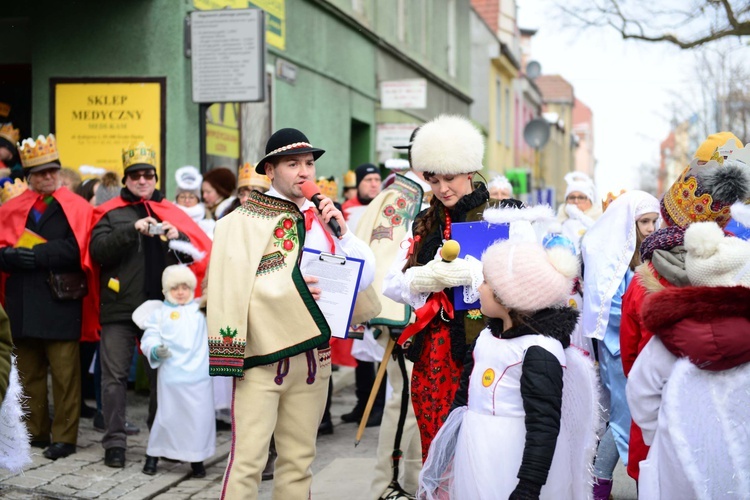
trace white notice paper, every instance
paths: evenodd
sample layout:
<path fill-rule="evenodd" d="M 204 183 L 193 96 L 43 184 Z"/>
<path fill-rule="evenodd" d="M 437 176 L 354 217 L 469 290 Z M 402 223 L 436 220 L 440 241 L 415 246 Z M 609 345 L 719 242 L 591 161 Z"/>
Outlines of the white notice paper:
<path fill-rule="evenodd" d="M 303 252 L 300 264 L 300 269 L 303 276 L 313 276 L 319 279 L 318 284 L 310 285 L 321 289 L 320 299 L 316 302 L 326 319 L 333 337 L 346 338 L 353 313 L 354 305 L 360 282 L 364 261 L 360 259 L 330 254 L 307 248 L 303 248 Z"/>

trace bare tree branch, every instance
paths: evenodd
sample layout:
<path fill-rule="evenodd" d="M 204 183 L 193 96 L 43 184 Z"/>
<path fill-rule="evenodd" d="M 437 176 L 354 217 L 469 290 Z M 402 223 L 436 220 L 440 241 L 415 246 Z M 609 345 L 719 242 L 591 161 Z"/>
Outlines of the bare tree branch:
<path fill-rule="evenodd" d="M 750 0 L 698 0 L 689 6 L 682 4 L 673 8 L 665 7 L 663 3 L 650 0 L 624 2 L 620 0 L 582 0 L 572 2 L 568 0 L 558 0 L 558 8 L 575 27 L 607 27 L 620 33 L 622 38 L 652 42 L 667 42 L 684 49 L 695 48 L 728 37 L 750 37 Z"/>

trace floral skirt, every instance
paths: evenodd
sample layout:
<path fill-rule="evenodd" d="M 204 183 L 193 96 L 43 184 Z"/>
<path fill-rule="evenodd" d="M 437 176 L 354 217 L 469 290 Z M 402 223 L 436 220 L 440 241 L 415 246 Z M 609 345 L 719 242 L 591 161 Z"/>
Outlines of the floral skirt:
<path fill-rule="evenodd" d="M 420 432 L 422 451 L 422 460 L 426 460 L 430 445 L 448 415 L 456 392 L 459 386 L 463 365 L 454 361 L 451 354 L 451 345 L 449 329 L 447 324 L 436 317 L 423 332 L 424 338 L 422 351 L 414 365 L 411 388 L 412 402 Z"/>

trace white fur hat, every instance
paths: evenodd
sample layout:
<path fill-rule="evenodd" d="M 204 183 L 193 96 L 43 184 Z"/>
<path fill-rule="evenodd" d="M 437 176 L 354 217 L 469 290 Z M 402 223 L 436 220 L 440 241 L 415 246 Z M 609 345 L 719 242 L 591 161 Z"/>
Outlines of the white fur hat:
<path fill-rule="evenodd" d="M 739 285 L 750 287 L 750 242 L 734 237 L 726 236 L 717 223 L 713 222 L 697 222 L 690 225 L 685 232 L 684 241 L 687 252 L 685 262 L 686 272 L 692 285 L 713 287 L 720 286 L 732 286 Z"/>
<path fill-rule="evenodd" d="M 162 276 L 162 284 L 163 292 L 165 295 L 174 287 L 181 284 L 186 284 L 190 289 L 194 291 L 197 285 L 197 281 L 196 277 L 188 267 L 184 265 L 172 265 L 166 267 Z"/>
<path fill-rule="evenodd" d="M 508 240 L 491 245 L 482 256 L 483 269 L 486 280 L 501 303 L 510 309 L 529 313 L 550 307 L 566 305 L 573 287 L 574 278 L 579 275 L 579 261 L 570 250 L 559 246 L 546 249 L 538 242 L 517 242 Z"/>
<path fill-rule="evenodd" d="M 580 192 L 586 195 L 589 200 L 593 203 L 596 203 L 595 187 L 591 178 L 583 172 L 571 172 L 563 176 L 567 184 L 565 194 L 566 199 L 571 192 Z"/>
<path fill-rule="evenodd" d="M 466 118 L 453 115 L 441 115 L 419 128 L 411 148 L 411 158 L 413 170 L 445 175 L 453 175 L 478 171 L 483 168 L 482 162 L 484 154 L 484 139 L 476 127 Z"/>
<path fill-rule="evenodd" d="M 201 195 L 201 189 L 203 178 L 199 171 L 196 167 L 188 165 L 180 168 L 175 172 L 175 177 L 177 185 L 177 193 L 178 195 L 183 192 L 189 192 L 195 194 L 200 201 Z"/>

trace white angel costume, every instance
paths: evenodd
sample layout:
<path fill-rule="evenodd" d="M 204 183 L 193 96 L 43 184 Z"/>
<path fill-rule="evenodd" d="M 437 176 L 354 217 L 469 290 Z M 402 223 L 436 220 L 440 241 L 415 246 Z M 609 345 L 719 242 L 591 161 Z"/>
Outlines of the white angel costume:
<path fill-rule="evenodd" d="M 189 462 L 201 462 L 213 455 L 215 451 L 215 420 L 212 381 L 209 375 L 208 344 L 206 320 L 195 300 L 183 305 L 175 305 L 167 301 L 148 301 L 134 311 L 133 320 L 145 331 L 140 345 L 152 368 L 158 369 L 157 388 L 158 406 L 155 419 L 150 432 L 147 455 Z M 153 349 L 162 345 L 169 349 L 171 356 L 164 359 L 155 359 L 152 353 Z"/>

